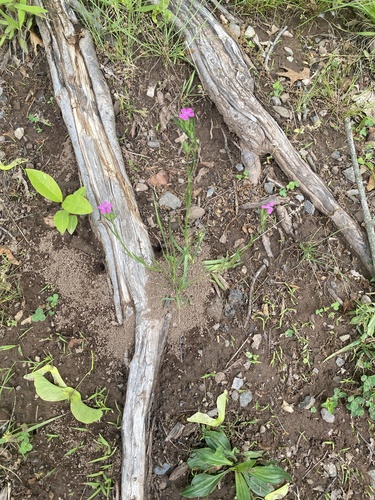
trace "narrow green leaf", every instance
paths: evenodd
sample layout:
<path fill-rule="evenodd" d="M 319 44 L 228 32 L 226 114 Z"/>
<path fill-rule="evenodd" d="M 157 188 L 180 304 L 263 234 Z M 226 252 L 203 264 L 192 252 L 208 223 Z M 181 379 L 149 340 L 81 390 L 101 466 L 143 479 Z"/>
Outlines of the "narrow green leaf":
<path fill-rule="evenodd" d="M 199 474 L 194 477 L 190 486 L 186 488 L 181 492 L 181 496 L 187 498 L 191 498 L 204 497 L 209 495 L 213 491 L 226 473 L 225 471 L 216 475 L 203 474 Z"/>
<path fill-rule="evenodd" d="M 78 224 L 78 217 L 75 215 L 69 214 L 69 219 L 67 229 L 69 233 L 69 234 L 73 234 Z"/>
<path fill-rule="evenodd" d="M 22 4 L 13 4 L 13 7 L 17 9 L 18 10 L 24 11 L 30 13 L 34 15 L 39 16 L 42 14 L 45 14 L 49 11 L 45 9 L 37 6 L 26 5 Z"/>
<path fill-rule="evenodd" d="M 250 500 L 251 498 L 249 488 L 242 474 L 238 472 L 235 472 L 235 478 L 236 492 L 237 500 Z"/>
<path fill-rule="evenodd" d="M 64 234 L 68 227 L 69 223 L 69 216 L 70 214 L 65 210 L 60 210 L 55 213 L 54 218 L 54 223 L 56 227 L 61 234 Z"/>
<path fill-rule="evenodd" d="M 73 415 L 77 420 L 85 424 L 90 424 L 100 420 L 103 414 L 103 412 L 99 409 L 94 409 L 88 406 L 82 402 L 80 393 L 75 390 L 71 397 L 70 402 L 70 408 Z"/>
<path fill-rule="evenodd" d="M 68 212 L 72 214 L 83 215 L 92 213 L 93 209 L 91 205 L 88 200 L 81 195 L 74 193 L 75 194 L 68 195 L 65 199 L 62 204 L 62 208 Z"/>
<path fill-rule="evenodd" d="M 17 159 L 12 161 L 10 164 L 6 165 L 0 162 L 0 170 L 6 171 L 11 169 L 23 163 L 27 162 L 27 160 L 20 158 Z"/>
<path fill-rule="evenodd" d="M 62 202 L 63 196 L 60 188 L 54 179 L 49 175 L 41 171 L 34 169 L 25 169 L 27 175 L 31 183 L 38 193 L 47 199 L 54 202 Z"/>

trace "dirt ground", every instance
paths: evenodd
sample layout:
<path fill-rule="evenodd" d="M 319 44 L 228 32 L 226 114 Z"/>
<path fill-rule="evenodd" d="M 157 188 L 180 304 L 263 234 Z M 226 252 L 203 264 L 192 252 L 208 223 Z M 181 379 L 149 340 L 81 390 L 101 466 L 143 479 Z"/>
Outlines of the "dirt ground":
<path fill-rule="evenodd" d="M 223 389 L 230 391 L 225 424 L 232 444 L 241 450 L 260 449 L 293 476 L 287 499 L 361 499 L 373 496 L 368 472 L 375 468 L 373 430 L 375 425 L 367 416 L 353 419 L 341 399 L 333 423 L 322 419 L 321 404 L 339 387 L 352 394 L 359 376 L 349 353 L 324 362 L 325 358 L 356 338 L 357 333 L 347 314 L 364 295 L 371 296 L 374 288 L 360 263 L 330 221 L 308 206 L 297 186 L 281 201 L 290 214 L 290 226 L 281 224 L 278 210 L 267 219 L 268 241 L 259 237 L 246 253 L 240 266 L 222 274 L 227 290 L 220 289 L 203 270 L 201 260 L 219 258 L 245 245 L 258 230 L 260 204 L 272 198 L 282 199 L 278 191 L 289 182 L 270 156 L 262 159 L 261 185 L 253 187 L 241 168 L 241 154 L 237 142 L 196 80 L 189 104 L 195 111 L 200 154 L 194 181 L 193 203 L 205 210 L 191 225 L 193 232 L 205 231 L 204 241 L 194 269 L 194 282 L 188 289 L 181 310 L 174 308 L 171 329 L 161 368 L 152 417 L 152 446 L 149 499 L 176 500 L 191 478 L 188 471 L 177 474 L 201 438 L 198 427 L 185 420 L 195 412 L 213 410 Z M 0 245 L 10 266 L 4 281 L 15 296 L 3 305 L 0 320 L 1 430 L 32 425 L 57 416 L 62 417 L 30 433 L 32 449 L 22 457 L 15 442 L 0 447 L 0 484 L 11 498 L 66 499 L 117 498 L 119 494 L 121 459 L 120 424 L 125 395 L 128 362 L 132 357 L 133 332 L 117 324 L 102 247 L 92 234 L 89 217 L 81 217 L 75 234 L 61 236 L 49 223 L 55 207 L 37 195 L 27 180 L 23 167 L 42 169 L 56 179 L 66 195 L 81 186 L 71 143 L 54 96 L 44 51 L 39 47 L 36 54 L 30 52 L 24 62 L 13 52 L 0 77 L 0 161 L 26 158 L 26 164 L 0 173 Z M 293 38 L 283 38 L 272 55 L 272 69 L 268 74 L 257 57 L 256 94 L 268 111 L 277 119 L 297 150 L 308 150 L 317 173 L 325 180 L 340 203 L 355 218 L 360 218 L 360 205 L 355 195 L 348 193 L 355 185 L 342 173 L 351 165 L 342 120 L 343 93 L 350 87 L 333 89 L 331 105 L 317 92 L 307 111 L 296 109 L 302 94 L 308 92 L 328 56 L 346 49 L 346 57 L 335 56 L 344 80 L 347 62 L 357 51 L 356 40 L 344 40 L 323 18 L 294 31 L 292 21 L 287 22 Z M 167 64 L 159 58 L 148 57 L 130 74 L 99 54 L 112 92 L 117 119 L 118 136 L 142 216 L 157 255 L 161 259 L 161 238 L 152 202 L 169 190 L 182 201 L 182 207 L 173 211 L 160 207 L 162 221 L 171 219 L 175 234 L 184 211 L 186 167 L 173 118 L 179 116 L 182 86 L 193 70 L 186 63 Z M 65 402 L 47 403 L 36 396 L 34 386 L 23 377 L 46 360 L 57 368 L 68 386 L 78 386 L 84 400 L 91 406 L 106 408 L 100 422 L 85 426 L 75 420 Z M 311 84 L 282 79 L 289 118 L 282 118 L 273 108 L 272 87 L 286 67 L 299 73 L 305 66 L 310 68 Z M 226 479 L 210 499 L 235 499 L 234 483 Z M 58 301 L 44 321 L 35 322 L 30 319 L 38 308 L 48 309 L 48 298 L 58 293 Z M 270 37 L 271 23 L 260 19 L 254 26 L 262 41 Z M 372 76 L 365 68 L 356 81 L 359 90 L 369 87 Z M 171 116 L 163 132 L 158 132 L 162 110 Z M 245 329 L 251 288 L 252 311 Z M 367 192 L 371 209 L 375 209 L 373 191 Z M 154 182 L 152 178 L 162 171 L 163 182 Z M 253 277 L 266 261 L 266 266 L 254 282 Z M 154 96 L 147 95 L 149 87 L 156 87 Z M 342 304 L 337 312 L 331 305 L 338 301 Z M 244 405 L 244 393 L 252 400 Z"/>

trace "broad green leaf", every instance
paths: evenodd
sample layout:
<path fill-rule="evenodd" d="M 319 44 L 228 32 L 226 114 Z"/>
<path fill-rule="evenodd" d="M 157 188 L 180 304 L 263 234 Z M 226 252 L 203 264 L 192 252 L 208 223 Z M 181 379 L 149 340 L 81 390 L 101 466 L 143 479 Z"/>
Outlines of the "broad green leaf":
<path fill-rule="evenodd" d="M 280 488 L 270 493 L 265 496 L 264 500 L 280 500 L 284 498 L 288 493 L 289 489 L 289 483 L 287 483 Z"/>
<path fill-rule="evenodd" d="M 28 12 L 34 15 L 39 16 L 48 12 L 46 9 L 37 6 L 33 6 L 21 4 L 13 4 L 13 7 L 19 10 L 23 11 Z"/>
<path fill-rule="evenodd" d="M 66 390 L 66 388 L 59 387 L 49 381 L 42 375 L 38 373 L 34 373 L 34 383 L 36 392 L 41 399 L 45 401 L 53 402 L 67 400 L 69 399 L 69 395 Z"/>
<path fill-rule="evenodd" d="M 220 447 L 227 450 L 231 452 L 231 446 L 229 441 L 227 437 L 223 431 L 222 431 L 205 430 L 203 433 L 203 437 L 209 447 L 214 450 L 220 448 Z"/>
<path fill-rule="evenodd" d="M 221 449 L 213 450 L 210 448 L 202 448 L 195 451 L 193 457 L 187 461 L 190 468 L 194 468 L 199 469 L 206 470 L 212 467 L 222 466 L 226 465 L 231 466 L 234 464 L 229 460 L 227 459 Z M 205 463 L 204 467 L 200 466 Z M 201 465 L 196 465 L 199 463 Z"/>
<path fill-rule="evenodd" d="M 225 471 L 216 475 L 202 474 L 198 474 L 193 478 L 191 486 L 187 487 L 181 492 L 181 496 L 187 498 L 191 498 L 204 497 L 209 495 L 216 487 L 226 473 Z"/>
<path fill-rule="evenodd" d="M 31 183 L 38 193 L 47 199 L 54 202 L 62 202 L 63 196 L 60 188 L 54 179 L 49 175 L 41 171 L 34 169 L 25 169 L 27 175 Z"/>
<path fill-rule="evenodd" d="M 246 473 L 250 471 L 250 469 L 252 469 L 256 463 L 256 461 L 257 460 L 253 459 L 238 464 L 238 465 L 235 466 L 235 470 L 239 472 L 244 472 Z"/>
<path fill-rule="evenodd" d="M 242 474 L 238 472 L 235 472 L 235 476 L 236 494 L 237 500 L 250 500 L 251 498 L 249 488 Z"/>
<path fill-rule="evenodd" d="M 65 199 L 62 204 L 62 208 L 71 214 L 83 215 L 92 213 L 93 209 L 91 205 L 88 200 L 81 195 L 74 193 L 75 194 L 68 195 Z"/>
<path fill-rule="evenodd" d="M 73 195 L 77 195 L 84 196 L 86 195 L 86 188 L 87 187 L 83 186 L 81 187 L 73 193 Z"/>
<path fill-rule="evenodd" d="M 274 490 L 273 486 L 255 477 L 252 477 L 247 473 L 242 472 L 243 476 L 245 479 L 247 484 L 251 491 L 252 491 L 257 495 L 263 497 Z"/>
<path fill-rule="evenodd" d="M 10 164 L 6 165 L 0 162 L 0 170 L 6 171 L 11 169 L 17 166 L 26 162 L 27 160 L 20 158 L 17 159 L 12 161 Z"/>
<path fill-rule="evenodd" d="M 195 413 L 192 417 L 188 418 L 187 421 L 204 425 L 207 425 L 212 427 L 216 427 L 222 424 L 225 418 L 225 412 L 227 400 L 227 396 L 228 392 L 225 390 L 223 394 L 220 395 L 217 399 L 218 418 L 214 419 L 206 414 L 199 412 Z"/>
<path fill-rule="evenodd" d="M 70 402 L 70 408 L 73 415 L 77 420 L 85 424 L 90 424 L 100 420 L 103 414 L 102 410 L 98 409 L 94 409 L 88 406 L 82 402 L 80 393 L 75 390 L 71 397 Z"/>
<path fill-rule="evenodd" d="M 51 373 L 52 377 L 53 377 L 54 383 L 60 387 L 67 387 L 60 374 L 59 373 L 58 368 L 51 365 L 46 365 L 31 373 L 24 376 L 25 380 L 33 381 L 35 377 L 35 375 L 43 375 L 47 373 Z"/>
<path fill-rule="evenodd" d="M 289 474 L 281 468 L 273 464 L 269 464 L 271 465 L 254 467 L 248 473 L 252 476 L 264 482 L 273 484 L 277 484 L 283 480 L 292 480 Z"/>
<path fill-rule="evenodd" d="M 67 211 L 63 209 L 56 212 L 54 216 L 54 223 L 56 227 L 61 234 L 64 234 L 68 227 L 69 223 L 69 215 L 70 215 Z"/>
<path fill-rule="evenodd" d="M 67 229 L 69 233 L 69 234 L 73 234 L 78 224 L 78 219 L 76 215 L 69 214 L 69 219 Z"/>

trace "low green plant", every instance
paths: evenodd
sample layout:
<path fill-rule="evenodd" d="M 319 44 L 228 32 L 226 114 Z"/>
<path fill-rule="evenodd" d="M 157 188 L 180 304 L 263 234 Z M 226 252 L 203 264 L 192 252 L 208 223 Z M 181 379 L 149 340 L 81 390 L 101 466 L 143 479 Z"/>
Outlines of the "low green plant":
<path fill-rule="evenodd" d="M 351 324 L 356 325 L 357 332 L 359 333 L 359 338 L 327 357 L 324 361 L 327 361 L 333 357 L 351 351 L 355 360 L 357 368 L 363 370 L 372 369 L 375 359 L 375 305 L 374 301 L 369 303 L 357 303 L 357 308 L 353 311 L 349 312 L 349 315 L 353 316 L 350 322 Z"/>
<path fill-rule="evenodd" d="M 346 397 L 346 393 L 339 390 L 341 389 L 337 388 L 334 388 L 334 392 L 333 396 L 327 398 L 325 402 L 321 405 L 322 407 L 327 409 L 329 413 L 333 415 L 335 410 L 339 403 L 339 399 L 341 398 L 345 398 Z"/>
<path fill-rule="evenodd" d="M 5 171 L 15 168 L 15 167 L 27 162 L 27 160 L 22 158 L 18 158 L 7 164 L 5 164 L 0 161 L 0 170 Z"/>
<path fill-rule="evenodd" d="M 35 389 L 37 394 L 42 400 L 51 402 L 64 401 L 69 401 L 70 405 L 70 409 L 74 417 L 79 421 L 86 424 L 90 424 L 100 420 L 103 414 L 102 410 L 89 407 L 82 400 L 81 394 L 75 389 L 66 385 L 56 367 L 50 365 L 46 365 L 24 376 L 25 379 L 34 383 Z M 44 377 L 48 372 L 52 376 L 54 383 L 51 382 Z"/>
<path fill-rule="evenodd" d="M 191 456 L 187 461 L 190 468 L 195 474 L 190 485 L 181 492 L 181 497 L 190 498 L 206 497 L 212 493 L 227 474 L 234 474 L 235 487 L 237 500 L 248 500 L 253 498 L 253 494 L 267 500 L 282 498 L 288 493 L 289 486 L 288 482 L 276 491 L 273 487 L 283 481 L 291 481 L 290 475 L 277 465 L 263 458 L 264 451 L 249 451 L 241 453 L 236 447 L 232 448 L 228 437 L 223 429 L 210 430 L 203 426 L 202 436 L 207 446 L 193 451 Z M 227 396 L 227 390 L 218 397 L 217 404 L 219 416 L 219 421 L 201 413 L 197 413 L 188 419 L 188 421 L 216 427 L 224 421 Z"/>
<path fill-rule="evenodd" d="M 32 25 L 34 17 L 45 17 L 47 10 L 38 6 L 28 4 L 27 0 L 2 0 L 0 4 L 0 48 L 7 40 L 9 41 L 16 38 L 25 54 L 28 50 L 26 39 Z"/>
<path fill-rule="evenodd" d="M 33 448 L 31 441 L 31 437 L 36 430 L 62 417 L 63 415 L 58 416 L 31 426 L 30 427 L 26 424 L 23 424 L 19 427 L 9 427 L 0 438 L 0 445 L 10 445 L 15 446 L 20 454 L 24 457 L 30 452 Z"/>
<path fill-rule="evenodd" d="M 55 309 L 57 305 L 59 297 L 59 295 L 55 293 L 51 296 L 48 297 L 47 300 L 46 304 L 44 308 L 40 307 L 37 308 L 31 318 L 33 322 L 41 322 L 45 321 L 48 316 L 53 316 L 55 313 Z"/>
<path fill-rule="evenodd" d="M 92 464 L 100 464 L 99 470 L 96 472 L 88 475 L 86 479 L 91 479 L 83 484 L 91 487 L 94 491 L 87 500 L 95 498 L 99 494 L 104 496 L 105 498 L 109 498 L 114 484 L 114 480 L 108 476 L 108 471 L 113 465 L 107 461 L 116 453 L 117 447 L 112 448 L 108 441 L 99 433 L 99 438 L 95 442 L 99 449 L 103 450 L 103 454 L 87 463 Z"/>
<path fill-rule="evenodd" d="M 43 129 L 41 128 L 40 124 L 50 127 L 52 127 L 52 123 L 48 120 L 45 119 L 41 117 L 37 114 L 30 114 L 28 115 L 28 119 L 34 126 L 35 130 L 39 133 L 41 133 Z"/>
<path fill-rule="evenodd" d="M 321 317 L 324 315 L 322 314 L 328 313 L 328 318 L 332 319 L 339 310 L 340 308 L 340 303 L 338 302 L 334 302 L 328 306 L 316 309 L 315 314 Z"/>
<path fill-rule="evenodd" d="M 369 132 L 369 129 L 375 125 L 375 121 L 373 118 L 366 115 L 355 128 L 355 130 L 362 139 L 366 139 L 367 136 Z"/>
<path fill-rule="evenodd" d="M 281 188 L 279 191 L 279 195 L 283 197 L 286 197 L 290 191 L 294 191 L 295 189 L 299 187 L 299 183 L 295 181 L 291 181 L 284 187 L 286 188 Z"/>
<path fill-rule="evenodd" d="M 371 419 L 375 421 L 375 375 L 368 376 L 366 375 L 362 375 L 361 380 L 361 384 L 356 394 L 349 396 L 347 400 L 347 407 L 350 411 L 352 417 L 359 417 L 364 415 L 367 408 L 369 415 Z"/>
<path fill-rule="evenodd" d="M 77 215 L 86 215 L 92 213 L 93 209 L 89 202 L 85 197 L 86 191 L 86 187 L 82 187 L 73 193 L 64 198 L 61 189 L 55 180 L 49 175 L 39 170 L 26 168 L 25 171 L 31 183 L 38 193 L 48 200 L 61 204 L 61 209 L 56 212 L 54 216 L 54 224 L 62 235 L 67 231 L 72 235 L 75 230 L 78 223 Z"/>
<path fill-rule="evenodd" d="M 284 87 L 279 79 L 277 81 L 273 83 L 272 88 L 272 96 L 279 97 L 281 96 L 284 91 Z"/>
<path fill-rule="evenodd" d="M 262 363 L 259 360 L 259 355 L 252 353 L 248 351 L 246 352 L 245 353 L 246 357 L 248 362 L 249 362 L 252 364 L 258 364 Z"/>
<path fill-rule="evenodd" d="M 169 0 L 160 0 L 157 2 L 153 3 L 150 5 L 144 5 L 137 7 L 137 11 L 141 13 L 151 13 L 152 20 L 155 24 L 159 24 L 158 16 L 161 16 L 163 20 L 169 22 L 172 18 L 172 12 L 168 10 Z"/>

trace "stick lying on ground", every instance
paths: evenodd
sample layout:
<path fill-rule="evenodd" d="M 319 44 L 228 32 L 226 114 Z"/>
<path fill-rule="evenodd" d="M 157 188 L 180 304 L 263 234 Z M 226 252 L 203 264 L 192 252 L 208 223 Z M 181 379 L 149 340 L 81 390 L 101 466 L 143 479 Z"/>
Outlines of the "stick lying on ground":
<path fill-rule="evenodd" d="M 174 21 L 179 34 L 185 38 L 191 59 L 198 72 L 202 84 L 223 117 L 230 130 L 238 136 L 244 157 L 250 159 L 254 166 L 253 176 L 256 180 L 259 175 L 259 157 L 270 153 L 288 178 L 298 182 L 302 191 L 308 196 L 319 211 L 330 218 L 346 239 L 349 245 L 358 256 L 369 273 L 373 275 L 370 252 L 363 233 L 358 225 L 340 206 L 324 183 L 301 158 L 277 123 L 262 106 L 254 95 L 254 81 L 238 45 L 219 23 L 208 9 L 199 0 L 171 0 L 169 7 L 174 15 Z"/>

